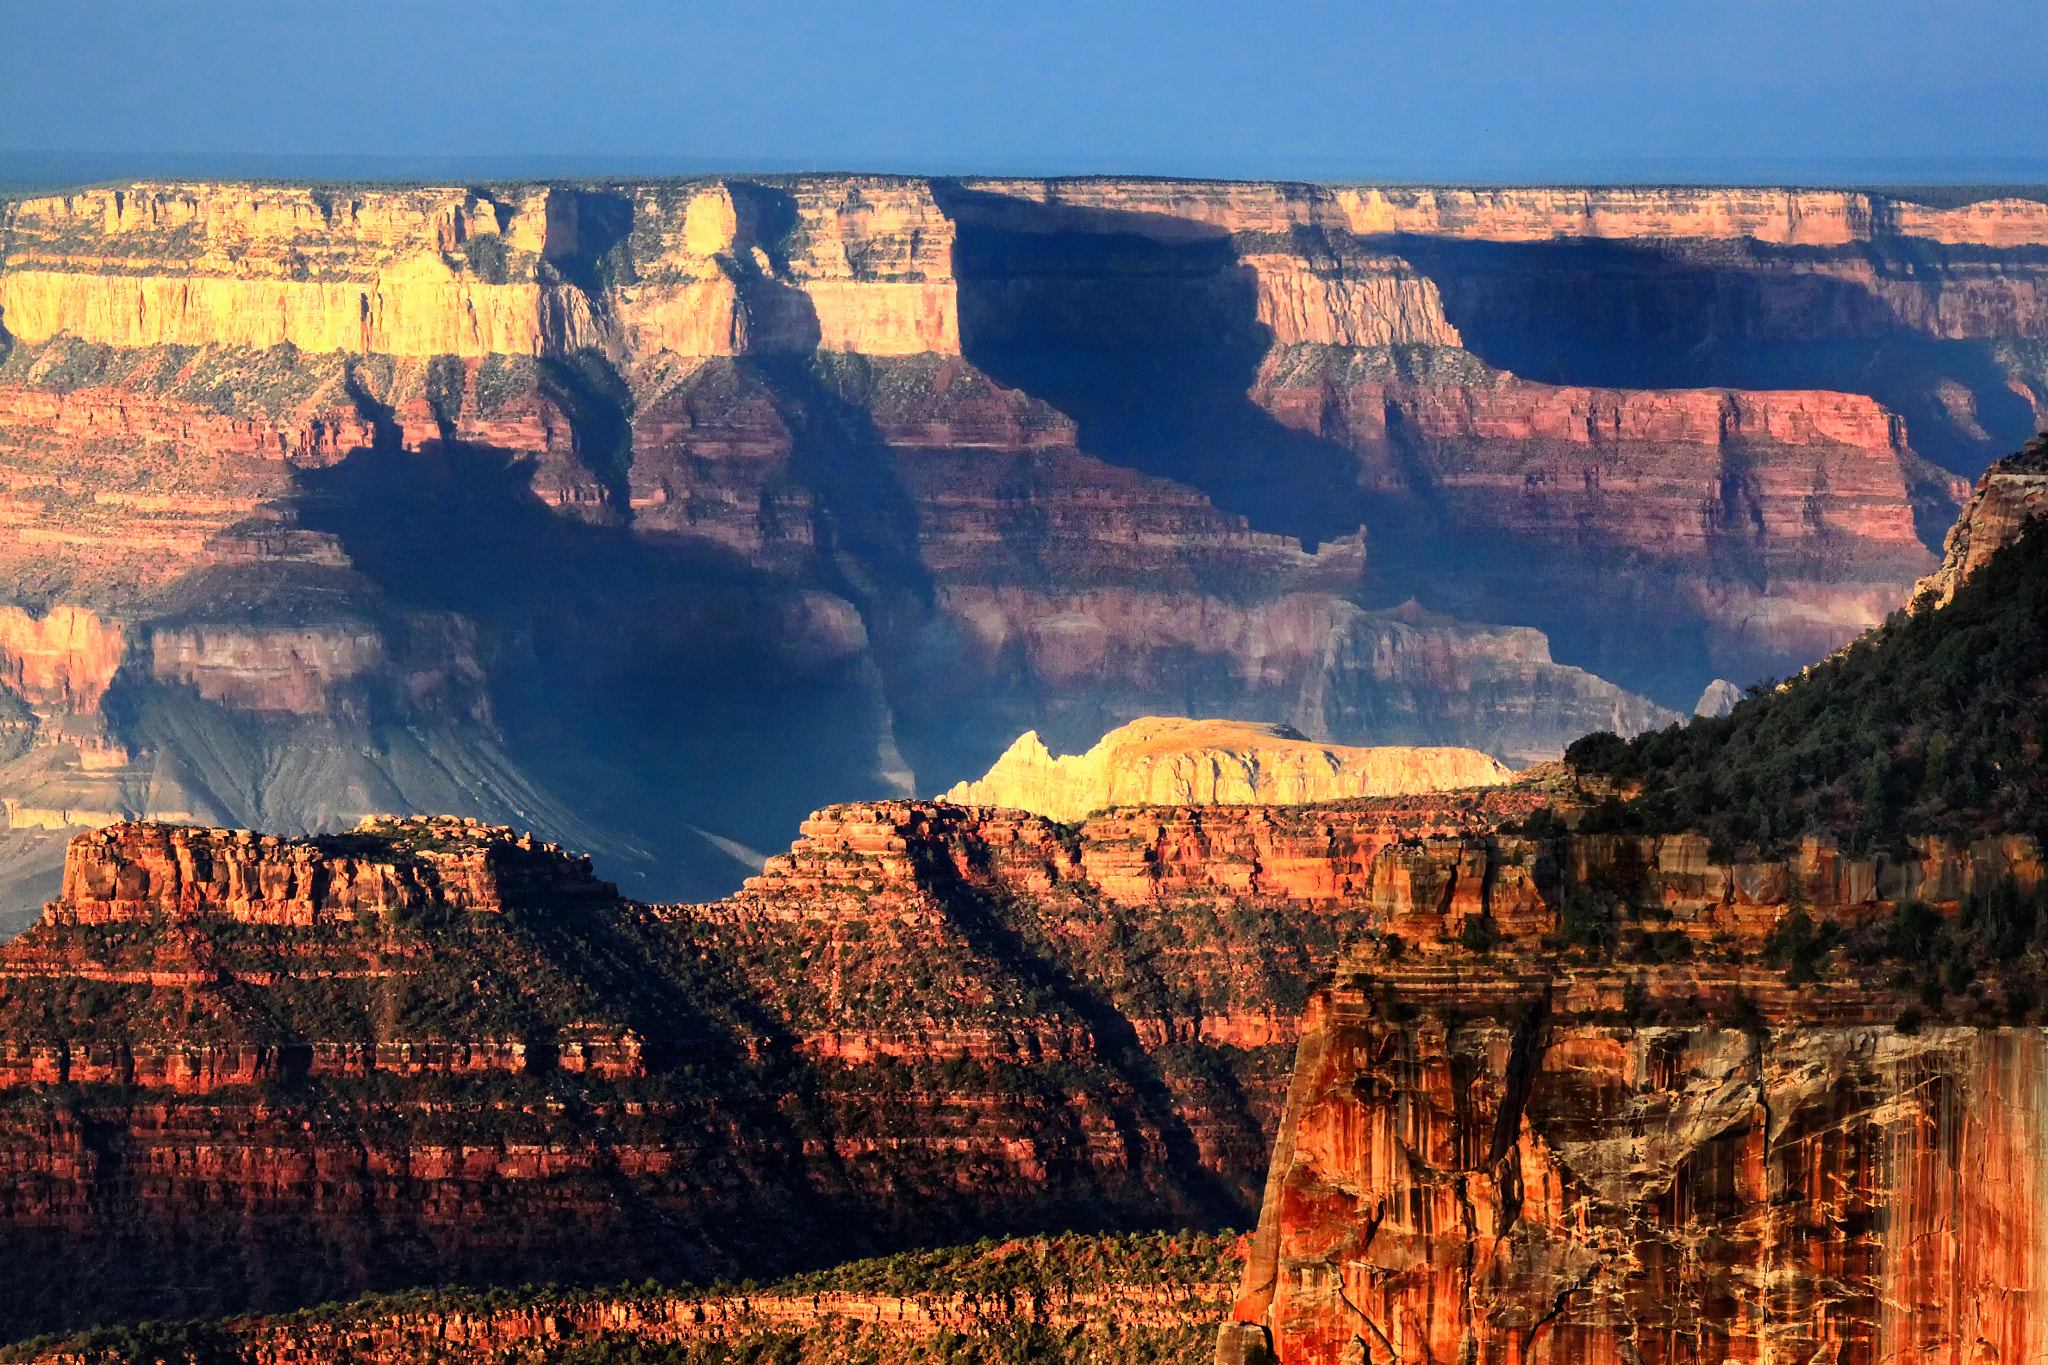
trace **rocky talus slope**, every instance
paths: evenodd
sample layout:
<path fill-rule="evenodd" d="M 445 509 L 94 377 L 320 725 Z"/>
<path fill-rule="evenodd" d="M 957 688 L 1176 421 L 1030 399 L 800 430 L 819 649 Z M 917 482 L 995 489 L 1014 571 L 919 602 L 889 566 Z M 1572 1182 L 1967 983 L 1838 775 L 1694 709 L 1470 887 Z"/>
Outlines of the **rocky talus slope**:
<path fill-rule="evenodd" d="M 1287 726 L 1147 716 L 1111 732 L 1084 754 L 1053 757 L 1034 731 L 1021 736 L 982 779 L 956 785 L 945 797 L 954 803 L 1021 808 L 1056 820 L 1077 821 L 1093 812 L 1123 806 L 1314 804 L 1349 798 L 1402 795 L 1493 785 L 1507 781 L 1512 773 L 1489 755 L 1466 749 L 1393 747 L 1363 749 L 1314 744 Z"/>
<path fill-rule="evenodd" d="M 2035 430 L 2043 378 L 2039 204 L 2011 199 L 1956 206 L 1789 191 L 1412 191 L 1155 181 L 945 180 L 850 175 L 507 189 L 126 185 L 10 204 L 0 236 L 0 795 L 9 801 L 0 877 L 27 911 L 54 889 L 61 832 L 132 815 L 306 832 L 387 810 L 462 812 L 590 848 L 638 895 L 711 897 L 731 888 L 804 812 L 849 795 L 906 796 L 973 778 L 1025 729 L 1072 753 L 1139 715 L 1176 713 L 1286 722 L 1322 744 L 1472 746 L 1515 766 L 1556 756 L 1579 733 L 1667 725 L 1713 679 L 1789 673 L 1880 619 L 1937 562 L 1929 549 L 1987 460 Z"/>

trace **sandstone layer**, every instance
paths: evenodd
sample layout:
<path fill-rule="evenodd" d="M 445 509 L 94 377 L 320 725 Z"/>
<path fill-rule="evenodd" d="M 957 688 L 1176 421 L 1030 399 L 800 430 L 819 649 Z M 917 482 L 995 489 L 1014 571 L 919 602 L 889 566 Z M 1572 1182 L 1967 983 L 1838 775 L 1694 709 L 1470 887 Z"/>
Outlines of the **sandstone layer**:
<path fill-rule="evenodd" d="M 1938 208 L 1867 192 L 1762 188 L 1402 189 L 1364 187 L 1339 189 L 1335 194 L 1353 230 L 1362 234 L 1407 233 L 1504 241 L 1580 238 L 1636 240 L 1745 238 L 1774 245 L 1839 246 L 1888 237 L 1915 238 L 1939 244 L 2014 247 L 2048 245 L 2048 203 L 2026 198 L 1987 198 L 1955 208 Z"/>
<path fill-rule="evenodd" d="M 1147 717 L 1114 730 L 1085 753 L 1054 758 L 1034 731 L 1023 734 L 981 780 L 957 784 L 945 797 L 960 804 L 1012 807 L 1063 821 L 1078 820 L 1095 811 L 1125 806 L 1313 804 L 1349 798 L 1391 796 L 1493 785 L 1509 780 L 1510 771 L 1484 753 L 1460 749 L 1391 747 L 1363 749 L 1316 745 L 1285 725 Z"/>
<path fill-rule="evenodd" d="M 940 791 L 984 771 L 1027 728 L 1064 753 L 1160 712 L 1286 722 L 1320 744 L 1473 747 L 1514 766 L 1554 757 L 1579 733 L 1668 725 L 1714 680 L 1788 674 L 1879 621 L 1918 578 L 1982 464 L 2033 431 L 2042 406 L 2037 205 L 2021 198 L 1955 206 L 1789 191 L 1422 191 L 1129 180 L 945 180 L 848 174 L 633 185 L 389 189 L 155 184 L 89 190 L 8 205 L 0 259 L 0 792 L 11 804 L 0 867 L 56 877 L 47 830 L 153 815 L 290 832 L 341 829 L 376 810 L 453 811 L 595 848 L 639 894 L 716 896 L 805 812 L 833 798 Z"/>

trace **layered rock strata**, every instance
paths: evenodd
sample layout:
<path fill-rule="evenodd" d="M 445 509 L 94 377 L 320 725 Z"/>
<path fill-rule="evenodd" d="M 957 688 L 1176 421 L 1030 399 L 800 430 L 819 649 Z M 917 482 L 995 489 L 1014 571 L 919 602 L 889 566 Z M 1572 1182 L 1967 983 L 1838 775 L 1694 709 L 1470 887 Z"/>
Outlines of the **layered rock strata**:
<path fill-rule="evenodd" d="M 4 1329 L 19 1334 L 86 1320 L 281 1307 L 417 1282 L 534 1280 L 572 1263 L 593 1280 L 770 1272 L 804 1255 L 884 1251 L 943 1235 L 1069 1227 L 1079 1219 L 1152 1226 L 1248 1221 L 1278 1131 L 1287 1071 L 1309 993 L 1351 946 L 1377 944 L 1399 970 L 1436 983 L 1488 979 L 1472 944 L 1539 942 L 1589 895 L 1657 919 L 1658 966 L 1570 968 L 1572 1008 L 1624 1012 L 1648 990 L 1671 1008 L 1814 1010 L 1815 1025 L 1903 1008 L 1898 992 L 1793 991 L 1755 959 L 1790 909 L 1851 925 L 1880 921 L 1904 897 L 1944 906 L 2042 876 L 2040 850 L 2025 838 L 1917 847 L 1911 859 L 1855 858 L 1816 841 L 1787 861 L 1721 866 L 1696 838 L 1512 833 L 1543 809 L 1569 826 L 1594 807 L 1566 781 L 1543 775 L 1507 786 L 1317 806 L 1133 808 L 1065 826 L 1021 811 L 902 801 L 830 807 L 736 896 L 711 905 L 648 907 L 612 898 L 581 862 L 517 835 L 464 822 L 394 821 L 307 843 L 133 824 L 79 837 L 64 896 L 0 955 L 0 1160 L 11 1174 L 0 1209 L 15 1284 Z"/>
<path fill-rule="evenodd" d="M 1002 738 L 1030 729 L 1066 753 L 1139 716 L 1164 712 L 1284 721 L 1322 744 L 1472 746 L 1514 765 L 1553 757 L 1580 732 L 1667 725 L 1709 680 L 1789 673 L 1875 622 L 1936 562 L 1928 551 L 1965 491 L 1955 478 L 2033 429 L 2043 378 L 2032 201 L 1943 206 L 1779 191 L 1393 191 L 1262 184 L 818 176 L 631 186 L 419 190 L 139 184 L 11 204 L 0 254 L 0 610 L 0 674 L 24 709 L 0 777 L 14 816 L 0 863 L 58 873 L 31 831 L 152 815 L 294 831 L 344 828 L 372 810 L 450 810 L 599 848 L 642 894 L 715 896 L 805 811 L 844 794 L 937 791 L 987 770 Z"/>
<path fill-rule="evenodd" d="M 87 924 L 222 917 L 247 923 L 307 927 L 366 914 L 410 914 L 434 905 L 457 911 L 499 911 L 509 904 L 538 907 L 616 901 L 616 886 L 595 880 L 588 856 L 570 857 L 553 844 L 454 817 L 419 820 L 370 817 L 352 835 L 300 840 L 166 824 L 131 824 L 75 837 L 69 846 L 60 896 L 45 910 L 48 922 Z"/>
<path fill-rule="evenodd" d="M 1989 198 L 1954 208 L 1941 208 L 1863 192 L 1764 188 L 1602 188 L 1406 189 L 1362 187 L 1335 192 L 1352 230 L 1362 234 L 1404 233 L 1501 241 L 1576 239 L 1654 240 L 1746 238 L 1777 246 L 1839 246 L 1888 238 L 1912 238 L 1938 244 L 2019 247 L 2048 245 L 2048 203 L 2026 198 Z"/>
<path fill-rule="evenodd" d="M 1884 965 L 1888 928 L 1918 915 L 2038 896 L 2048 872 L 2032 837 L 1913 841 L 1908 857 L 1850 857 L 1816 836 L 1785 861 L 1717 867 L 1703 838 L 1584 833 L 1546 843 L 1555 864 L 1519 862 L 1505 841 L 1435 840 L 1380 855 L 1407 873 L 1380 942 L 1351 950 L 1308 1010 L 1251 1257 L 1219 1360 L 1574 1361 L 1753 1359 L 1822 1353 L 1844 1360 L 1932 1359 L 1980 1349 L 2003 1359 L 2035 1359 L 2048 1270 L 2035 1220 L 2043 1033 L 1978 984 L 1958 1012 L 1968 1026 L 1922 1019 L 1939 987 L 1910 992 L 1911 971 Z M 1785 956 L 1815 926 L 1865 947 L 1800 974 Z M 1596 946 L 1618 910 L 1642 926 L 1619 956 Z"/>
<path fill-rule="evenodd" d="M 1355 749 L 1315 745 L 1287 726 L 1153 717 L 1140 719 L 1111 732 L 1084 754 L 1053 757 L 1034 731 L 1021 736 L 981 780 L 956 785 L 945 798 L 961 804 L 1016 807 L 1065 822 L 1116 806 L 1229 804 L 1244 805 L 1312 804 L 1355 797 L 1389 796 L 1491 785 L 1509 780 L 1510 771 L 1486 755 L 1470 750 L 1434 748 Z"/>
<path fill-rule="evenodd" d="M 1491 799 L 1516 818 L 1542 798 L 1527 792 L 1335 813 L 1334 836 L 1312 811 L 1186 810 L 1106 822 L 1082 835 L 1022 812 L 905 803 L 832 808 L 738 897 L 712 906 L 648 907 L 609 898 L 580 862 L 511 833 L 461 822 L 393 821 L 307 842 L 128 824 L 78 838 L 61 898 L 0 956 L 0 1158 L 11 1175 L 0 1208 L 12 1268 L 75 1266 L 10 1299 L 3 1329 L 17 1335 L 64 1323 L 298 1304 L 424 1281 L 538 1281 L 573 1263 L 592 1278 L 760 1273 L 834 1251 L 887 1251 L 950 1227 L 965 1233 L 1069 1227 L 1077 1217 L 1143 1224 L 1239 1219 L 1253 1196 L 1304 985 L 1371 914 L 1353 888 L 1376 848 L 1408 832 L 1465 825 Z M 121 1268 L 82 1273 L 118 1243 Z"/>

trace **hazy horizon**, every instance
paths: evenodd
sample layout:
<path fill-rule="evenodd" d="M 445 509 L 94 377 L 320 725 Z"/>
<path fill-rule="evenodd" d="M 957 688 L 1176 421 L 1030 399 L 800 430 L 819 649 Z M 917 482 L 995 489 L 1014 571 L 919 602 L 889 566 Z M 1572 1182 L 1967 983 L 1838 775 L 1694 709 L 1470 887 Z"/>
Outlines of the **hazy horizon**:
<path fill-rule="evenodd" d="M 1651 159 L 1540 163 L 1524 166 L 1389 164 L 1341 168 L 1301 167 L 1278 160 L 1268 169 L 1231 174 L 1106 160 L 1094 166 L 1031 161 L 1017 164 L 812 164 L 799 159 L 751 161 L 736 157 L 560 156 L 511 154 L 466 156 L 393 156 L 269 153 L 81 152 L 0 148 L 0 193 L 28 193 L 147 180 L 433 184 L 569 180 L 598 182 L 755 175 L 868 174 L 920 177 L 1149 178 L 1406 186 L 1785 187 L 1883 192 L 1918 189 L 1981 189 L 2048 198 L 2048 157 L 1788 160 Z"/>
<path fill-rule="evenodd" d="M 485 8 L 436 0 L 368 0 L 341 10 L 212 0 L 167 10 L 93 0 L 55 7 L 0 0 L 0 81 L 12 98 L 0 145 L 0 183 L 46 185 L 167 175 L 222 178 L 465 179 L 861 171 L 942 175 L 1119 175 L 1428 183 L 2022 184 L 2048 180 L 2048 90 L 2035 69 L 2048 44 L 2048 6 L 2001 0 L 1974 3 L 1726 0 L 1647 7 L 1595 2 L 1340 5 L 1292 0 L 1252 8 L 1197 0 L 961 7 L 921 1 L 873 6 L 790 0 L 768 13 L 738 6 L 603 0 L 571 8 L 518 0 Z"/>

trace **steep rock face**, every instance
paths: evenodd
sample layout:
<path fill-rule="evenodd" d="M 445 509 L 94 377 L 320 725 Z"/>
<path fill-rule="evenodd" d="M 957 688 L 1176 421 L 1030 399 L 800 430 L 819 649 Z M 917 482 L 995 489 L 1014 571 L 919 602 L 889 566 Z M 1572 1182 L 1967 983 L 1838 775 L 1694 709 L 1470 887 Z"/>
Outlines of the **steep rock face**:
<path fill-rule="evenodd" d="M 1645 644 L 1601 638 L 1610 628 L 1558 607 L 1597 592 L 1653 617 L 1650 603 L 1664 602 L 1664 624 L 1642 623 L 1652 641 L 1680 620 L 1706 624 L 1696 649 L 1722 675 L 1751 676 L 1830 650 L 1883 618 L 1896 601 L 1896 585 L 1931 561 L 1916 525 L 1916 510 L 1932 499 L 1961 501 L 1963 482 L 1930 466 L 1909 449 L 1900 420 L 1866 397 L 1837 393 L 1633 392 L 1541 386 L 1463 366 L 1458 388 L 1445 383 L 1440 360 L 1420 368 L 1361 363 L 1357 357 L 1306 348 L 1272 353 L 1260 371 L 1257 399 L 1284 424 L 1357 452 L 1361 486 L 1386 507 L 1402 509 L 1379 546 L 1397 583 L 1424 598 L 1465 604 L 1448 585 L 1478 579 L 1489 602 L 1515 605 L 1501 615 L 1537 621 L 1606 668 L 1642 668 L 1627 655 Z"/>
<path fill-rule="evenodd" d="M 493 821 L 543 820 L 548 833 L 619 855 L 630 844 L 700 851 L 710 872 L 681 882 L 713 892 L 740 861 L 693 830 L 756 847 L 772 839 L 777 812 L 837 789 L 908 791 L 994 759 L 994 737 L 1036 727 L 1059 744 L 1081 748 L 1159 702 L 1258 720 L 1278 715 L 1318 738 L 1412 743 L 1451 738 L 1518 762 L 1553 756 L 1585 729 L 1638 730 L 1670 716 L 1596 677 L 1553 663 L 1542 636 L 1407 612 L 1368 613 L 1351 601 L 1367 558 L 1357 536 L 1312 551 L 1221 512 L 1197 491 L 1079 454 L 1072 421 L 955 356 L 768 366 L 734 357 L 667 358 L 633 372 L 630 464 L 620 478 L 597 467 L 603 397 L 534 362 L 118 352 L 61 339 L 11 354 L 26 397 L 10 473 L 28 488 L 79 490 L 17 499 L 24 527 L 9 549 L 16 592 L 78 596 L 129 667 L 111 719 L 129 763 L 121 777 L 55 770 L 51 744 L 12 792 L 35 821 L 165 815 L 290 830 L 344 827 L 368 811 L 449 807 Z M 613 688 L 665 651 L 667 671 L 728 707 L 764 694 L 726 676 L 753 663 L 820 692 L 845 768 L 767 768 L 761 795 L 709 791 L 594 809 L 586 778 L 519 770 L 540 718 L 528 697 Z M 689 789 L 738 723 L 768 745 L 811 744 L 805 733 L 660 701 L 662 714 L 633 713 L 634 724 L 677 728 L 672 772 L 647 772 L 649 790 Z M 317 788 L 319 765 L 284 760 L 303 785 L 223 771 L 221 757 L 247 745 L 345 754 L 349 776 Z M 824 476 L 821 446 L 850 407 L 874 420 L 874 484 Z M 272 412 L 270 437 L 225 430 L 203 405 L 221 384 Z M 193 493 L 141 492 L 159 440 Z M 525 574 L 522 543 L 554 545 L 550 563 L 585 566 L 552 582 Z M 593 752 L 630 739 L 619 763 L 648 766 L 646 731 L 586 741 Z M 641 887 L 676 885 L 678 869 L 626 865 Z M 585 728 L 609 722 L 567 696 L 550 704 Z M 433 758 L 407 756 L 421 725 L 438 726 Z M 604 623 L 583 598 L 594 581 L 617 607 Z M 70 705 L 54 692 L 29 700 L 54 714 Z M 504 558 L 480 569 L 478 537 Z M 571 526 L 536 521 L 535 500 Z M 449 783 L 437 767 L 484 778 Z M 650 809 L 676 817 L 649 831 Z"/>
<path fill-rule="evenodd" d="M 894 177 L 802 178 L 778 185 L 728 182 L 674 192 L 640 191 L 619 198 L 631 222 L 611 304 L 628 345 L 643 356 L 665 351 L 685 356 L 844 351 L 871 355 L 958 354 L 960 339 L 952 266 L 953 226 L 924 182 Z"/>
<path fill-rule="evenodd" d="M 1335 195 L 1353 232 L 1368 235 L 1402 233 L 1508 241 L 1583 238 L 1635 240 L 1748 238 L 1773 245 L 1838 246 L 1885 237 L 1911 237 L 1948 245 L 2019 247 L 2048 244 L 2048 204 L 2029 199 L 1989 199 L 1948 210 L 1861 192 L 1760 188 L 1517 188 L 1486 190 L 1364 188 L 1339 189 Z"/>
<path fill-rule="evenodd" d="M 596 1277 L 749 1272 L 932 1237 L 934 1231 L 1070 1226 L 1082 1208 L 1098 1221 L 1218 1220 L 1249 1201 L 1286 1038 L 1271 1029 L 1300 1009 L 1290 963 L 1331 961 L 1346 914 L 1340 902 L 1263 893 L 1278 914 L 1168 928 L 1141 862 L 1129 870 L 1136 902 L 1093 902 L 1063 835 L 1038 818 L 897 805 L 832 811 L 762 883 L 727 905 L 650 910 L 584 895 L 588 872 L 498 831 L 408 821 L 308 843 L 139 826 L 80 839 L 61 899 L 0 960 L 9 1272 L 124 1246 L 116 1269 L 86 1277 L 48 1276 L 6 1310 L 10 1336 L 63 1322 L 299 1304 L 386 1286 L 461 1278 L 537 1280 L 572 1262 Z M 52 1107 L 45 1086 L 79 1086 L 85 1108 Z M 194 1244 L 207 1247 L 198 1276 L 173 1271 Z M 1042 906 L 1011 897 L 1058 884 L 1065 892 Z M 554 877 L 507 881 L 526 858 Z M 1159 955 L 1177 964 L 1163 990 Z"/>
<path fill-rule="evenodd" d="M 1736 1359 L 1822 1352 L 1846 1361 L 1941 1359 L 1976 1350 L 2003 1360 L 2036 1360 L 2047 1276 L 2038 1226 L 2041 1031 L 1936 1028 L 1910 1036 L 1889 1026 L 1895 1002 L 1829 992 L 1824 1023 L 1802 1002 L 1758 996 L 1755 981 L 1690 979 L 1635 987 L 1647 1008 L 1704 1006 L 1722 1018 L 1678 1027 L 1603 1024 L 1582 976 L 1488 972 L 1433 979 L 1397 972 L 1365 974 L 1317 999 L 1306 1028 L 1283 1138 L 1236 1318 L 1266 1327 L 1281 1362 L 1444 1359 L 1561 1361 Z M 1731 1027 L 1727 1001 L 1762 998 L 1762 1030 Z M 1225 1340 L 1242 1352 L 1242 1330 L 1225 1328 Z"/>
<path fill-rule="evenodd" d="M 1177 708 L 1256 720 L 1281 718 L 1317 739 L 1347 744 L 1452 740 L 1518 762 L 1551 757 L 1586 727 L 1633 731 L 1669 721 L 1670 714 L 1580 671 L 1556 665 L 1540 633 L 1474 626 L 1421 611 L 1366 612 L 1353 601 L 1372 557 L 1356 531 L 1308 551 L 1292 538 L 1256 531 L 1177 481 L 1150 477 L 1074 451 L 1074 425 L 1057 410 L 998 384 L 965 360 L 836 363 L 821 373 L 831 397 L 865 410 L 893 456 L 893 489 L 909 504 L 857 503 L 852 489 L 803 489 L 809 431 L 784 421 L 771 377 L 720 362 L 654 375 L 638 410 L 632 483 L 637 525 L 650 534 L 710 540 L 764 565 L 798 565 L 810 554 L 848 552 L 816 540 L 822 520 L 863 516 L 862 534 L 929 577 L 935 610 L 905 648 L 877 640 L 891 678 L 896 735 L 917 774 L 956 772 L 971 752 L 978 772 L 995 756 L 987 737 L 1036 727 L 1054 744 L 1080 749 L 1170 697 Z"/>
<path fill-rule="evenodd" d="M 308 842 L 134 825 L 79 838 L 61 895 L 36 927 L 0 951 L 0 1158 L 7 1170 L 8 1267 L 96 1264 L 93 1276 L 44 1275 L 9 1303 L 4 1329 L 16 1335 L 67 1322 L 297 1304 L 424 1281 L 530 1281 L 567 1262 L 591 1277 L 743 1273 L 978 1231 L 1243 1219 L 1252 1203 L 1307 981 L 1328 967 L 1344 937 L 1374 918 L 1361 886 L 1380 850 L 1405 838 L 1523 816 L 1542 794 L 1503 789 L 1332 809 L 1131 811 L 1072 832 L 1022 813 L 900 803 L 829 809 L 743 893 L 716 906 L 649 908 L 608 900 L 581 864 L 505 832 L 459 822 L 397 821 Z"/>
<path fill-rule="evenodd" d="M 251 923 L 312 927 L 334 917 L 347 919 L 363 913 L 412 913 L 434 905 L 460 911 L 500 911 L 509 903 L 533 908 L 616 900 L 616 887 L 595 880 L 588 857 L 569 857 L 554 845 L 468 820 L 446 817 L 424 820 L 368 819 L 354 835 L 302 841 L 161 824 L 125 824 L 76 837 L 70 844 L 60 896 L 45 913 L 49 922 L 86 924 L 146 921 L 159 914 L 176 919 L 219 917 Z"/>
<path fill-rule="evenodd" d="M 1155 717 L 1140 719 L 1111 732 L 1086 753 L 1054 758 L 1034 731 L 1021 736 L 981 780 L 956 785 L 945 798 L 963 804 L 1015 807 L 1067 822 L 1116 806 L 1213 804 L 1260 805 L 1312 804 L 1353 797 L 1388 796 L 1491 785 L 1506 781 L 1510 772 L 1495 760 L 1473 750 L 1399 748 L 1356 749 L 1314 745 L 1286 726 Z"/>
<path fill-rule="evenodd" d="M 1802 988 L 1799 975 L 1760 969 L 1807 917 L 1865 935 L 1905 901 L 1934 903 L 1953 915 L 1967 896 L 2033 895 L 2045 879 L 2041 851 L 2030 837 L 1988 838 L 1966 849 L 1921 839 L 1905 859 L 1847 857 L 1819 838 L 1783 862 L 1716 866 L 1704 838 L 1581 834 L 1542 841 L 1533 860 L 1509 842 L 1438 839 L 1381 853 L 1371 884 L 1396 888 L 1385 923 L 1402 938 L 1352 952 L 1309 1009 L 1246 1278 L 1218 1349 L 1229 1359 L 1517 1360 L 1742 1359 L 1826 1351 L 1848 1360 L 1928 1359 L 1984 1348 L 2004 1359 L 2036 1359 L 2044 1278 L 2036 1229 L 2042 1030 L 2004 1026 L 1997 1008 L 1976 1011 L 1974 1027 L 1922 1026 L 1907 976 L 1846 961 Z M 1640 946 L 1611 959 L 1571 946 L 1600 901 L 1641 918 Z"/>
<path fill-rule="evenodd" d="M 22 202 L 8 214 L 8 269 L 0 278 L 0 303 L 10 335 L 33 344 L 61 334 L 118 347 L 291 345 L 305 350 L 430 355 L 530 354 L 591 344 L 597 331 L 579 290 L 536 280 L 535 262 L 574 250 L 575 196 L 543 193 L 503 204 L 463 191 L 348 192 L 207 186 L 139 185 Z"/>
<path fill-rule="evenodd" d="M 2000 549 L 2017 539 L 2033 520 L 2048 510 L 2048 443 L 2037 439 L 2025 451 L 1998 462 L 1979 479 L 1960 518 L 1948 533 L 1942 567 L 1915 585 L 1911 605 L 1914 611 L 1930 610 L 1948 604 L 1961 584 Z"/>
<path fill-rule="evenodd" d="M 93 712 L 125 656 L 126 643 L 119 623 L 103 621 L 90 610 L 61 606 L 39 620 L 14 607 L 0 608 L 0 659 L 4 659 L 5 681 L 21 699 L 32 703 L 65 704 L 80 712 Z"/>

